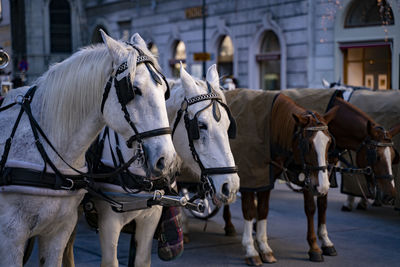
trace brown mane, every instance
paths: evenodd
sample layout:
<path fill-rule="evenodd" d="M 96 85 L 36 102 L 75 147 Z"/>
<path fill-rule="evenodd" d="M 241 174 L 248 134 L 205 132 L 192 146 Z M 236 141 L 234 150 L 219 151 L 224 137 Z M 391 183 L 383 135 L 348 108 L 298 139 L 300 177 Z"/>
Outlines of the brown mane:
<path fill-rule="evenodd" d="M 337 103 L 335 104 L 341 106 L 339 107 L 347 110 L 345 111 L 350 111 L 354 114 L 366 120 L 366 122 L 369 121 L 374 125 L 378 125 L 370 116 L 359 108 L 352 104 L 340 98 L 336 98 L 335 101 Z"/>
<path fill-rule="evenodd" d="M 270 138 L 273 144 L 276 144 L 283 149 L 290 151 L 292 150 L 292 146 L 293 134 L 295 130 L 296 124 L 292 114 L 296 114 L 298 115 L 306 113 L 306 109 L 298 105 L 291 99 L 283 94 L 279 94 L 276 98 L 272 108 L 271 117 L 271 136 Z"/>

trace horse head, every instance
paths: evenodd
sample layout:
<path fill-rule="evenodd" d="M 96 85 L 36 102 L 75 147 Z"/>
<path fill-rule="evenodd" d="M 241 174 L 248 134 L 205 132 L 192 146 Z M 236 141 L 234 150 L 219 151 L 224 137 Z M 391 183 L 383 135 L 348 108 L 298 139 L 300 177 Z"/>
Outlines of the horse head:
<path fill-rule="evenodd" d="M 322 195 L 327 194 L 330 186 L 328 174 L 327 159 L 328 151 L 333 141 L 328 129 L 328 124 L 334 117 L 337 111 L 337 108 L 332 108 L 323 116 L 322 116 L 315 112 L 310 111 L 300 114 L 292 114 L 295 121 L 297 130 L 292 143 L 292 149 L 295 163 L 302 168 L 302 172 L 299 176 L 300 182 L 304 182 L 306 187 L 315 194 Z"/>
<path fill-rule="evenodd" d="M 174 143 L 179 154 L 182 158 L 185 165 L 202 179 L 210 179 L 213 200 L 217 202 L 229 203 L 234 201 L 239 187 L 239 178 L 232 153 L 230 148 L 229 137 L 233 137 L 235 130 L 235 123 L 226 104 L 225 98 L 219 86 L 219 78 L 215 64 L 208 69 L 206 81 L 196 80 L 189 75 L 181 65 L 180 73 L 183 93 L 174 105 L 181 103 L 181 112 L 184 112 L 184 123 L 178 123 L 180 119 L 175 118 L 174 133 Z M 175 116 L 176 112 L 172 112 L 170 116 Z M 176 98 L 178 93 L 176 93 L 173 98 Z"/>
<path fill-rule="evenodd" d="M 400 124 L 393 127 L 388 131 L 387 131 L 381 126 L 368 121 L 366 126 L 367 136 L 357 151 L 356 158 L 357 165 L 362 168 L 369 167 L 371 168 L 371 175 L 367 175 L 367 180 L 370 187 L 375 185 L 377 181 L 383 192 L 393 197 L 395 196 L 394 184 L 393 179 L 392 164 L 397 164 L 399 161 L 399 155 L 393 144 L 392 138 L 400 132 Z"/>
<path fill-rule="evenodd" d="M 111 76 L 106 85 L 101 108 L 102 116 L 107 125 L 124 137 L 129 148 L 136 149 L 135 153 L 141 156 L 145 164 L 147 176 L 154 180 L 160 177 L 168 177 L 175 172 L 176 164 L 176 153 L 172 141 L 165 101 L 169 94 L 169 87 L 159 68 L 157 61 L 147 48 L 143 39 L 136 33 L 131 39 L 131 43 L 125 43 L 114 40 L 101 30 L 102 37 L 110 56 L 110 62 L 113 66 Z"/>

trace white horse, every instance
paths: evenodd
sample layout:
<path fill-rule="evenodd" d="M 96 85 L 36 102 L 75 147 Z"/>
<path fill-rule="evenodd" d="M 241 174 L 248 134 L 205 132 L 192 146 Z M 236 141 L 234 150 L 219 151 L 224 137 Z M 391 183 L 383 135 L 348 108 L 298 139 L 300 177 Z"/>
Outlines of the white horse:
<path fill-rule="evenodd" d="M 133 44 L 144 52 L 153 63 L 154 67 L 139 63 L 139 51 L 133 47 L 115 40 L 101 32 L 105 44 L 83 48 L 64 61 L 54 65 L 36 81 L 36 94 L 29 99 L 22 99 L 28 89 L 24 88 L 11 91 L 6 97 L 4 106 L 15 101 L 27 103 L 31 101 L 32 113 L 61 156 L 73 167 L 85 173 L 85 151 L 106 124 L 123 136 L 125 140 L 136 134 L 123 115 L 128 115 L 138 131 L 142 132 L 169 126 L 164 97 L 167 86 L 164 82 L 160 84 L 153 82 L 149 68 L 159 68 L 156 61 L 146 48 L 144 42 L 139 35 L 135 35 Z M 77 221 L 77 209 L 86 191 L 85 189 L 73 190 L 54 190 L 50 188 L 14 185 L 6 185 L 3 178 L 11 177 L 2 173 L 0 197 L 0 266 L 21 266 L 26 241 L 33 236 L 38 236 L 40 266 L 61 266 L 62 254 L 66 244 Z M 44 161 L 35 146 L 35 140 L 28 117 L 24 113 L 16 131 L 7 161 L 7 170 L 18 168 L 30 169 L 39 173 L 47 166 L 47 172 L 52 172 L 51 168 Z M 161 135 L 153 138 L 146 139 L 144 143 L 147 162 L 152 176 L 167 175 L 174 170 L 176 154 L 170 135 Z M 16 105 L 0 113 L 0 153 L 4 152 L 5 142 L 9 136 L 20 109 L 20 105 Z M 122 111 L 116 87 L 120 80 L 128 77 L 132 83 L 126 88 L 139 88 L 135 98 L 125 105 L 126 113 Z M 64 174 L 74 175 L 78 174 L 61 161 L 41 137 L 39 139 L 57 169 Z M 61 180 L 61 186 L 68 187 L 73 185 L 71 180 Z M 103 96 L 108 79 L 110 83 L 108 96 Z M 25 181 L 32 181 L 33 174 L 22 177 Z M 133 96 L 133 92 L 124 92 Z"/>
<path fill-rule="evenodd" d="M 101 266 L 113 267 L 118 266 L 117 247 L 120 232 L 123 226 L 135 219 L 136 225 L 135 237 L 137 242 L 135 266 L 150 266 L 151 260 L 151 247 L 153 238 L 162 210 L 162 206 L 154 206 L 148 209 L 119 213 L 114 212 L 108 203 L 100 199 L 94 199 L 95 207 L 98 213 L 98 223 L 102 254 L 102 261 Z M 218 103 L 221 117 L 218 122 L 214 117 L 210 99 L 188 106 L 187 112 L 190 119 L 197 117 L 199 130 L 199 138 L 193 141 L 194 146 L 204 167 L 209 168 L 230 167 L 235 165 L 233 156 L 231 152 L 227 133 L 230 123 L 226 110 Z M 209 93 L 205 82 L 193 79 L 181 65 L 181 80 L 170 83 L 172 88 L 171 97 L 167 102 L 168 116 L 172 126 L 176 119 L 178 111 L 185 100 Z M 230 203 L 234 201 L 239 187 L 239 177 L 234 170 L 232 173 L 210 174 L 214 186 L 216 198 L 223 203 Z M 183 119 L 178 122 L 173 138 L 174 145 L 185 166 L 199 176 L 201 172 L 199 165 L 193 158 L 189 145 L 188 133 Z M 211 86 L 214 92 L 218 94 L 221 99 L 225 104 L 224 96 L 219 87 L 219 78 L 215 64 L 209 68 L 207 75 L 207 81 Z M 104 150 L 103 157 L 105 163 L 113 167 L 109 151 Z M 129 152 L 125 146 L 120 146 L 125 156 L 129 156 Z M 120 187 L 119 191 L 124 192 Z M 110 189 L 110 185 L 105 188 Z M 105 148 L 109 145 L 105 144 Z"/>

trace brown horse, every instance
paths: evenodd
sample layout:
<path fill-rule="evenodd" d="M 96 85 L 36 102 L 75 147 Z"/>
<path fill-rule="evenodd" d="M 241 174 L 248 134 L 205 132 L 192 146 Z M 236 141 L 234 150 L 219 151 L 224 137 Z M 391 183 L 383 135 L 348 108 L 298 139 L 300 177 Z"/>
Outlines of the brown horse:
<path fill-rule="evenodd" d="M 392 146 L 391 138 L 400 131 L 400 127 L 395 127 L 388 132 L 378 125 L 361 110 L 339 98 L 335 98 L 331 104 L 330 111 L 324 116 L 336 141 L 337 151 L 342 151 L 346 149 L 357 151 L 357 164 L 359 168 L 371 167 L 372 171 L 368 176 L 373 183 L 376 179 L 385 190 L 394 193 L 390 178 L 392 178 L 391 163 L 396 163 L 398 159 L 397 153 Z M 242 209 L 245 221 L 243 237 L 243 244 L 246 248 L 246 262 L 250 265 L 262 265 L 261 261 L 270 263 L 276 261 L 271 249 L 268 245 L 266 231 L 266 220 L 268 213 L 270 190 L 255 192 L 242 192 Z M 314 226 L 314 216 L 316 208 L 313 195 L 313 187 L 305 187 L 303 191 L 305 211 L 307 218 L 308 226 L 307 239 L 310 247 L 309 254 L 311 261 L 323 261 L 322 254 L 333 256 L 337 254 L 333 244 L 329 239 L 326 227 L 327 194 L 322 194 L 317 197 L 318 217 L 318 236 L 322 243 L 322 250 L 318 247 Z M 273 146 L 273 161 L 274 178 L 281 172 L 279 165 L 294 167 L 283 163 L 288 159 L 283 152 L 288 150 L 288 138 L 293 128 L 279 128 L 272 127 L 271 138 Z M 257 229 L 256 239 L 260 253 L 251 248 L 252 240 L 252 222 L 253 218 L 257 218 Z M 226 222 L 226 231 L 232 231 L 233 226 L 229 219 L 230 215 L 229 206 L 224 206 L 224 218 Z M 292 146 L 294 161 L 299 157 L 299 152 L 303 149 L 297 149 L 296 140 Z M 297 182 L 305 175 L 297 174 L 305 172 L 295 168 L 291 171 L 298 175 Z M 283 122 L 282 114 L 276 116 L 275 123 Z M 330 161 L 337 160 L 337 153 L 331 153 Z M 255 194 L 257 198 L 257 208 L 254 203 Z M 296 126 L 302 126 L 297 123 L 302 120 L 296 119 Z M 242 174 L 241 179 L 247 179 Z M 277 150 L 276 145 L 282 149 Z M 289 175 L 293 177 L 296 179 L 296 175 Z M 289 131 L 283 133 L 285 129 Z"/>
<path fill-rule="evenodd" d="M 297 168 L 298 171 L 303 173 L 303 179 L 301 177 L 295 182 L 305 187 L 305 191 L 309 192 L 311 197 L 313 194 L 320 195 L 326 195 L 329 188 L 329 184 L 327 166 L 327 155 L 329 146 L 332 141 L 328 129 L 327 124 L 334 116 L 336 109 L 333 109 L 323 117 L 316 113 L 308 111 L 295 103 L 287 96 L 279 94 L 276 98 L 272 108 L 271 121 L 271 131 L 270 135 L 272 152 L 272 160 L 274 177 L 278 176 L 284 168 L 289 167 L 289 161 L 292 168 Z M 250 265 L 262 265 L 261 261 L 270 263 L 276 261 L 267 242 L 266 225 L 266 219 L 268 214 L 268 210 L 270 191 L 257 192 L 257 208 L 255 204 L 255 196 L 254 192 L 242 192 L 242 208 L 245 224 L 242 243 L 246 250 L 246 262 Z M 257 232 L 256 239 L 260 254 L 255 249 L 252 235 L 253 225 L 252 220 L 257 218 Z"/>

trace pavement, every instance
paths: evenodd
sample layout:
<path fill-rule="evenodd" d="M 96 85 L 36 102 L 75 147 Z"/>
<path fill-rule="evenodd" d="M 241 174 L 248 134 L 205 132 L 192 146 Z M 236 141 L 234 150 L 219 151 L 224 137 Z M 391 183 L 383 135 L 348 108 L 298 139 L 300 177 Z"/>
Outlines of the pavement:
<path fill-rule="evenodd" d="M 306 240 L 306 217 L 304 213 L 302 194 L 293 192 L 284 185 L 277 183 L 271 194 L 270 209 L 268 219 L 268 233 L 269 243 L 278 261 L 272 266 L 364 266 L 400 266 L 400 213 L 389 206 L 377 207 L 369 207 L 367 211 L 355 210 L 351 212 L 344 212 L 340 210 L 346 196 L 340 193 L 338 188 L 330 190 L 328 198 L 327 226 L 330 239 L 335 245 L 338 255 L 334 257 L 325 256 L 323 263 L 313 263 L 308 260 L 308 244 Z M 190 241 L 185 247 L 183 254 L 177 259 L 169 262 L 162 262 L 157 255 L 157 242 L 153 241 L 152 260 L 152 266 L 156 267 L 171 266 L 246 266 L 244 260 L 244 251 L 241 244 L 241 235 L 243 231 L 243 223 L 240 198 L 231 206 L 232 220 L 239 235 L 232 237 L 225 237 L 223 228 L 222 208 L 218 214 L 206 222 L 195 218 L 189 215 Z M 100 266 L 101 258 L 101 253 L 98 236 L 95 231 L 92 231 L 84 220 L 80 219 L 78 225 L 78 233 L 74 248 L 76 267 L 83 267 Z M 127 266 L 130 236 L 126 234 L 121 234 L 118 249 L 118 255 L 120 266 Z M 38 266 L 37 248 L 35 247 L 33 254 L 26 266 L 30 267 Z"/>

